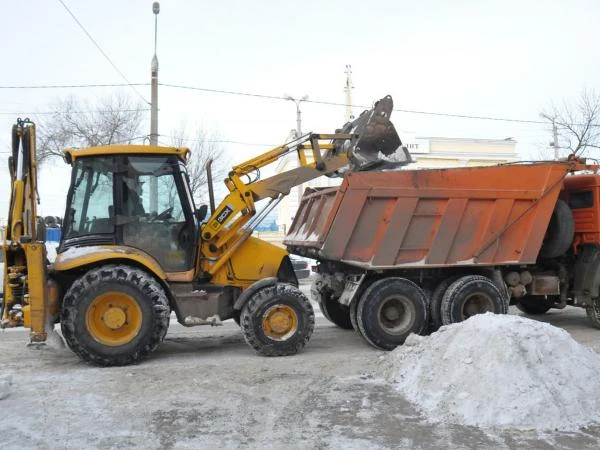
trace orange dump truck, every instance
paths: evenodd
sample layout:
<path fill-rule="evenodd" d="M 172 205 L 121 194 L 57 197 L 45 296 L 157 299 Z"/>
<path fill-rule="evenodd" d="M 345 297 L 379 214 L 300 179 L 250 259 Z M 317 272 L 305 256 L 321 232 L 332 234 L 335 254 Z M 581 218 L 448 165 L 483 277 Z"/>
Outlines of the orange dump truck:
<path fill-rule="evenodd" d="M 595 325 L 600 327 L 600 177 L 594 172 L 599 168 L 571 161 L 512 164 L 484 167 L 349 173 L 339 188 L 324 188 L 306 191 L 285 241 L 290 252 L 317 259 L 319 263 L 312 293 L 327 318 L 340 327 L 357 330 L 370 344 L 383 349 L 391 349 L 402 343 L 410 333 L 422 333 L 485 312 L 506 313 L 509 305 L 513 303 L 526 313 L 539 314 L 568 305 L 584 307 Z"/>

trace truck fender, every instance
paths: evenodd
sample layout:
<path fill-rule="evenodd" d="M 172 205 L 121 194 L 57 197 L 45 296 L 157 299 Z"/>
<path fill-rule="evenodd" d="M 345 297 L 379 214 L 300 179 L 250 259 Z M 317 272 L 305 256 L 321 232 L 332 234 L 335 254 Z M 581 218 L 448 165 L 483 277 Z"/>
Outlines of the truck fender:
<path fill-rule="evenodd" d="M 275 277 L 269 277 L 260 280 L 254 283 L 244 290 L 241 294 L 236 300 L 234 304 L 234 310 L 241 310 L 244 305 L 249 298 L 257 292 L 263 288 L 275 285 L 279 280 Z"/>
<path fill-rule="evenodd" d="M 573 289 L 575 296 L 575 303 L 582 306 L 591 305 L 591 299 L 600 296 L 600 246 L 596 245 L 587 245 L 583 246 L 577 257 L 574 269 L 574 274 Z"/>

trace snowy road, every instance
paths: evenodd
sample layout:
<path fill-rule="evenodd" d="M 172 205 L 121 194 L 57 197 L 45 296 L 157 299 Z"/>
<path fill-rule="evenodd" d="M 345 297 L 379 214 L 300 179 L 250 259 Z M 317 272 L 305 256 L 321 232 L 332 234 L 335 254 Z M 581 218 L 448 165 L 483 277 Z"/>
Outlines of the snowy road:
<path fill-rule="evenodd" d="M 0 448 L 20 448 L 135 448 L 152 449 L 226 447 L 265 448 L 598 448 L 600 444 L 600 425 L 574 433 L 521 431 L 497 431 L 445 424 L 431 424 L 373 372 L 385 353 L 369 347 L 355 332 L 340 330 L 318 316 L 316 329 L 310 343 L 300 355 L 284 358 L 267 358 L 256 356 L 245 343 L 239 330 L 231 320 L 221 327 L 185 328 L 172 323 L 165 342 L 151 359 L 137 366 L 101 369 L 84 364 L 66 348 L 34 350 L 25 347 L 28 335 L 23 331 L 11 330 L 0 334 L 0 374 L 12 374 L 11 394 L 0 402 Z M 568 330 L 575 339 L 600 351 L 600 331 L 589 326 L 581 309 L 548 313 L 545 320 Z"/>

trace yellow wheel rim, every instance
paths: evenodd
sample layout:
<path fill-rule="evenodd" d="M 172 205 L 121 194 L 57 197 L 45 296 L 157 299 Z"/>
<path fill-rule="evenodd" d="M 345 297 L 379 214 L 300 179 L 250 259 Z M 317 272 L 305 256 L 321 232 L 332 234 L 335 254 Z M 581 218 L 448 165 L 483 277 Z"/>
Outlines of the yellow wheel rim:
<path fill-rule="evenodd" d="M 121 292 L 115 292 L 111 291 L 103 294 L 95 298 L 86 311 L 86 325 L 87 329 L 93 338 L 102 344 L 110 346 L 120 346 L 128 343 L 138 334 L 142 324 L 142 312 L 138 303 L 132 296 Z"/>
<path fill-rule="evenodd" d="M 283 341 L 292 336 L 298 330 L 298 317 L 296 312 L 291 306 L 279 304 L 271 307 L 263 314 L 262 321 L 262 329 L 265 335 L 272 340 Z"/>

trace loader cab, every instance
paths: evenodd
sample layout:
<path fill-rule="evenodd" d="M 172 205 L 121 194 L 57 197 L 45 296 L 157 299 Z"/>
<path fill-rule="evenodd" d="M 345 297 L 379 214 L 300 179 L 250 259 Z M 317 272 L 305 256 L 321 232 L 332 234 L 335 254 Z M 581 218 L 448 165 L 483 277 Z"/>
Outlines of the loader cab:
<path fill-rule="evenodd" d="M 136 248 L 145 252 L 157 260 L 165 272 L 183 272 L 193 269 L 197 249 L 198 223 L 184 163 L 178 154 L 149 153 L 107 154 L 99 151 L 93 154 L 84 155 L 73 159 L 71 184 L 68 195 L 61 243 L 59 249 L 59 254 L 71 247 L 82 247 L 96 245 L 117 245 Z"/>

